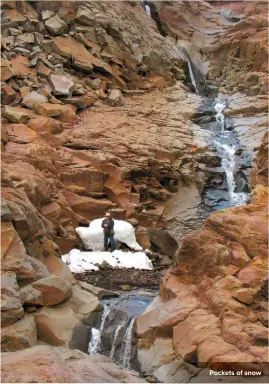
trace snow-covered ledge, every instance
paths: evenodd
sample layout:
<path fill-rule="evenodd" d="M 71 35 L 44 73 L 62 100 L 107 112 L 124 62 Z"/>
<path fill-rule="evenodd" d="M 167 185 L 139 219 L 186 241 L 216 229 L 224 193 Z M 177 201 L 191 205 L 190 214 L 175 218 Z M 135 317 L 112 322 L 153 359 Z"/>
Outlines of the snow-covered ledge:
<path fill-rule="evenodd" d="M 104 242 L 103 229 L 101 226 L 103 219 L 96 219 L 91 222 L 89 227 L 80 227 L 76 228 L 76 231 L 80 237 L 86 249 L 96 251 L 100 251 L 104 250 Z M 114 225 L 115 237 L 114 235 L 115 240 L 125 244 L 131 249 L 138 251 L 142 251 L 143 248 L 137 243 L 133 226 L 129 223 L 125 221 L 121 220 L 114 220 Z"/>
<path fill-rule="evenodd" d="M 71 250 L 68 254 L 62 256 L 62 260 L 68 265 L 72 273 L 80 273 L 86 271 L 94 271 L 99 270 L 99 266 L 106 262 L 111 268 L 126 268 L 145 269 L 149 270 L 153 269 L 152 263 L 144 251 L 142 252 L 143 248 L 137 243 L 133 226 L 127 222 L 120 220 L 114 220 L 115 240 L 125 244 L 130 248 L 136 252 L 129 251 L 125 252 L 121 250 L 116 250 L 112 253 L 103 251 L 104 247 L 103 241 L 104 241 L 103 231 L 101 224 L 103 219 L 96 219 L 90 223 L 90 227 L 80 227 L 76 228 L 76 231 L 82 240 L 86 249 L 91 249 L 91 252 L 81 252 L 80 250 L 76 249 Z"/>

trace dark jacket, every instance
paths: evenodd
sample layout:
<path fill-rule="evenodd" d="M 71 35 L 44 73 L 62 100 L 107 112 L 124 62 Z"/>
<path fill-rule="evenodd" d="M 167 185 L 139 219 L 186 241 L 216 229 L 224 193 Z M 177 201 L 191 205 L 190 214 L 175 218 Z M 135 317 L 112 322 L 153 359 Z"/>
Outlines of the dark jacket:
<path fill-rule="evenodd" d="M 102 228 L 104 228 L 104 234 L 113 235 L 114 235 L 114 221 L 113 219 L 107 220 L 109 219 L 104 219 L 102 222 Z M 109 225 L 106 227 L 104 227 L 105 224 Z"/>

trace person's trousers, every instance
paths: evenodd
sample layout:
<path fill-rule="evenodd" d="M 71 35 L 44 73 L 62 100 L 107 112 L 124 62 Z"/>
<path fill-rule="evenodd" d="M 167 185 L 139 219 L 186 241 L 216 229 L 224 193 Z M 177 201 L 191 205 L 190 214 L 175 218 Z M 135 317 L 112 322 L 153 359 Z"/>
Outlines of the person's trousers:
<path fill-rule="evenodd" d="M 104 234 L 104 245 L 105 251 L 108 251 L 108 240 L 110 241 L 111 251 L 112 253 L 115 249 L 115 246 L 114 235 Z"/>

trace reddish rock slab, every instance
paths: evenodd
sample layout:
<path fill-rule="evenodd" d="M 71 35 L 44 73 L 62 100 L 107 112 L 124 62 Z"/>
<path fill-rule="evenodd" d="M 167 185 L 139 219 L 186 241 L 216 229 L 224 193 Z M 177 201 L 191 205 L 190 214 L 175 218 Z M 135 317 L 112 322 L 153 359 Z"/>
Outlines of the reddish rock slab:
<path fill-rule="evenodd" d="M 261 284 L 262 281 L 265 276 L 267 276 L 268 272 L 267 263 L 263 262 L 258 258 L 254 260 L 247 266 L 247 267 L 241 270 L 238 274 L 238 278 L 246 287 L 250 287 L 254 288 Z"/>
<path fill-rule="evenodd" d="M 39 135 L 33 130 L 27 127 L 26 125 L 22 124 L 11 124 L 6 127 L 10 141 L 13 141 L 17 143 L 21 143 L 24 144 L 32 142 L 38 139 Z"/>
<path fill-rule="evenodd" d="M 79 375 L 75 373 L 66 365 L 55 351 L 50 346 L 40 346 L 42 345 L 12 353 L 3 353 L 1 361 L 2 377 L 2 382 L 7 383 L 22 383 L 45 382 L 72 383 L 81 382 Z"/>
<path fill-rule="evenodd" d="M 38 133 L 44 132 L 48 132 L 54 134 L 61 133 L 62 131 L 62 127 L 60 122 L 52 118 L 44 116 L 38 116 L 34 118 L 29 120 L 28 120 L 27 124 L 29 128 L 30 128 Z"/>
<path fill-rule="evenodd" d="M 162 304 L 155 309 L 140 316 L 136 319 L 136 333 L 139 338 L 146 338 L 152 340 L 158 335 L 165 337 L 172 337 L 172 327 L 176 326 L 180 322 L 184 321 L 189 314 L 196 308 L 198 304 L 197 300 L 195 296 L 188 296 L 185 301 L 177 298 L 171 300 L 166 303 Z"/>
<path fill-rule="evenodd" d="M 98 217 L 102 217 L 106 211 L 113 204 L 109 200 L 103 199 L 92 199 L 94 198 L 80 196 L 70 192 L 64 191 L 63 195 L 71 208 L 76 214 L 81 216 L 88 220 L 92 220 Z"/>
<path fill-rule="evenodd" d="M 184 361 L 191 362 L 195 362 L 197 355 L 197 350 L 200 343 L 206 340 L 211 336 L 221 336 L 221 323 L 219 318 L 205 310 L 201 309 L 197 309 L 189 314 L 186 320 L 179 323 L 173 330 L 173 342 L 175 351 L 177 356 L 181 357 Z"/>

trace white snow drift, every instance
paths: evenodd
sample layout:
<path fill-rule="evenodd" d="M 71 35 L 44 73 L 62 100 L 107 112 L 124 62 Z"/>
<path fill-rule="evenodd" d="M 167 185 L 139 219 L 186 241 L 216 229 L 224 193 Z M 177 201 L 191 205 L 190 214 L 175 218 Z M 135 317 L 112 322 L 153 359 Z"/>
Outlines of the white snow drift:
<path fill-rule="evenodd" d="M 76 273 L 80 273 L 86 271 L 95 270 L 99 270 L 98 265 L 100 266 L 104 261 L 114 268 L 126 268 L 145 269 L 150 270 L 153 268 L 150 260 L 144 252 L 124 252 L 120 250 L 117 250 L 112 253 L 108 252 L 95 251 L 89 252 L 82 252 L 77 249 L 72 249 L 70 253 L 62 256 L 62 260 L 67 264 L 72 272 Z"/>
<path fill-rule="evenodd" d="M 76 228 L 76 231 L 82 240 L 86 249 L 93 250 L 90 252 L 81 252 L 80 250 L 76 249 L 71 250 L 68 254 L 62 256 L 62 260 L 67 264 L 72 272 L 77 273 L 94 270 L 99 270 L 99 266 L 105 262 L 113 268 L 126 268 L 145 269 L 149 270 L 153 268 L 151 261 L 144 252 L 141 252 L 142 248 L 136 241 L 135 232 L 133 226 L 127 222 L 120 220 L 114 220 L 115 240 L 125 244 L 130 248 L 139 252 L 132 252 L 130 251 L 124 252 L 120 250 L 116 250 L 112 253 L 103 251 L 104 247 L 104 240 L 103 229 L 101 226 L 103 219 L 96 219 L 91 222 L 89 227 L 80 227 Z"/>
<path fill-rule="evenodd" d="M 85 248 L 95 251 L 99 251 L 104 250 L 104 246 L 103 229 L 101 226 L 103 219 L 96 219 L 91 222 L 89 227 L 80 227 L 76 228 L 76 231 L 82 240 Z M 125 244 L 130 248 L 136 251 L 141 251 L 142 247 L 136 242 L 135 232 L 133 226 L 129 223 L 125 221 L 121 220 L 114 220 L 115 240 Z"/>

